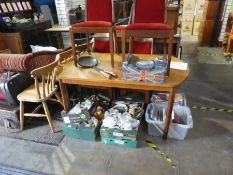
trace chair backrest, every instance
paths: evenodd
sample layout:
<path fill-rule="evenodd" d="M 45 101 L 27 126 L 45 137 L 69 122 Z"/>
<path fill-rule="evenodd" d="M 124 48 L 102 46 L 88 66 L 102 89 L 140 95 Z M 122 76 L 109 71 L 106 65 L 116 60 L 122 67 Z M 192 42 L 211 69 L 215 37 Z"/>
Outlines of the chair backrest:
<path fill-rule="evenodd" d="M 65 64 L 66 63 L 72 60 L 73 60 L 73 58 L 72 49 L 68 49 L 70 50 L 67 50 L 58 54 L 57 53 L 56 60 L 57 60 L 59 65 Z"/>
<path fill-rule="evenodd" d="M 86 0 L 86 21 L 101 21 L 114 22 L 114 9 L 113 4 L 114 6 L 113 0 Z"/>
<path fill-rule="evenodd" d="M 57 75 L 59 75 L 62 71 L 62 67 L 58 65 L 58 61 L 57 60 L 47 65 L 40 68 L 36 69 L 31 72 L 32 77 L 35 79 L 35 85 L 37 92 L 38 97 L 41 99 L 45 98 L 56 90 L 56 84 L 55 86 Z M 41 84 L 39 83 L 40 81 L 41 83 Z"/>
<path fill-rule="evenodd" d="M 132 23 L 165 23 L 166 21 L 166 0 L 134 0 L 133 14 L 132 17 Z"/>
<path fill-rule="evenodd" d="M 136 54 L 153 54 L 153 38 L 143 38 L 145 39 L 140 39 L 134 40 L 132 41 L 132 45 L 131 47 L 132 51 L 130 51 L 131 53 Z"/>

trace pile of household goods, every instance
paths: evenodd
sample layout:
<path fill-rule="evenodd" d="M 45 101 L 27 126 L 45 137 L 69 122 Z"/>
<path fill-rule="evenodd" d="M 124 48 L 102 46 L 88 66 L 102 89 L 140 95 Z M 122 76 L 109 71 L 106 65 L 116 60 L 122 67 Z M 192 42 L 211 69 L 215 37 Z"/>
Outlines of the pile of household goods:
<path fill-rule="evenodd" d="M 64 134 L 67 136 L 79 139 L 90 140 L 92 141 L 97 140 L 100 134 L 99 130 L 101 126 L 102 122 L 104 118 L 104 112 L 108 109 L 109 103 L 110 105 L 109 100 L 107 100 L 101 96 L 97 96 L 93 95 L 84 101 L 77 104 L 67 113 L 66 114 L 63 110 L 62 113 L 61 112 L 64 122 L 62 126 Z"/>
<path fill-rule="evenodd" d="M 189 129 L 193 128 L 193 122 L 190 109 L 187 105 L 185 95 L 183 94 L 176 94 L 175 96 L 175 100 L 172 113 L 170 126 L 169 128 L 168 137 L 177 139 L 182 140 L 184 140 L 187 134 Z M 163 130 L 165 125 L 166 112 L 166 108 L 168 103 L 168 94 L 164 93 L 159 93 L 154 95 L 153 95 L 151 99 L 152 104 L 151 102 L 147 107 L 145 116 L 147 123 L 148 121 L 148 134 L 154 136 L 160 136 L 160 138 L 163 134 Z"/>
<path fill-rule="evenodd" d="M 104 143 L 114 145 L 119 145 L 125 147 L 136 148 L 138 143 L 137 138 L 138 129 L 140 124 L 140 120 L 144 113 L 143 107 L 143 103 L 138 102 L 116 101 L 115 101 L 112 106 L 109 110 L 105 112 L 103 123 L 100 130 L 101 137 L 101 141 Z"/>
<path fill-rule="evenodd" d="M 166 55 L 160 58 L 156 58 L 152 60 L 144 60 L 138 59 L 140 58 L 136 56 L 131 54 L 128 54 L 127 60 L 123 62 L 122 66 L 122 70 L 123 74 L 122 76 L 123 80 L 140 81 L 144 81 L 150 83 L 156 83 L 156 82 L 160 83 L 164 83 L 166 74 L 167 74 L 167 57 Z"/>
<path fill-rule="evenodd" d="M 113 107 L 109 108 L 109 101 L 104 98 L 101 98 L 101 96 L 96 96 L 94 95 L 85 100 L 84 102 L 80 102 L 73 107 L 68 113 L 62 112 L 62 116 L 65 123 L 62 125 L 64 133 L 67 136 L 79 139 L 89 140 L 93 141 L 98 140 L 99 136 L 101 136 L 101 142 L 108 144 L 120 145 L 120 146 L 136 148 L 137 146 L 137 134 L 140 123 L 140 120 L 144 113 L 143 107 L 143 103 L 135 102 L 121 101 L 117 101 L 113 102 L 112 106 Z"/>

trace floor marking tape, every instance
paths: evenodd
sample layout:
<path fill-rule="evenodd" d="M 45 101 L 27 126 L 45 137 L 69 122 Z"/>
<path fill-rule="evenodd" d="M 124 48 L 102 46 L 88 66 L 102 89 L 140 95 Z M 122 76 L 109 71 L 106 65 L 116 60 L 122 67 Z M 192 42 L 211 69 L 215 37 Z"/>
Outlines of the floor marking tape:
<path fill-rule="evenodd" d="M 170 166 L 171 167 L 175 169 L 176 167 L 176 166 L 173 162 L 171 158 L 167 155 L 165 154 L 167 153 L 162 152 L 158 146 L 151 141 L 147 139 L 145 141 L 149 147 L 154 149 L 155 150 L 167 161 Z"/>
<path fill-rule="evenodd" d="M 233 113 L 233 109 L 229 109 L 217 108 L 210 107 L 200 106 L 192 106 L 192 109 L 201 110 L 210 110 L 214 111 L 223 112 Z"/>

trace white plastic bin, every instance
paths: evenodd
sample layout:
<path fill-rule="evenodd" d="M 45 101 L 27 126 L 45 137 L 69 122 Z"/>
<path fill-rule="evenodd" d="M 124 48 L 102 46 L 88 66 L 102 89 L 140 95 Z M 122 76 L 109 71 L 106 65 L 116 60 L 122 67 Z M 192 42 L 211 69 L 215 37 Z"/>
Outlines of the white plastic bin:
<path fill-rule="evenodd" d="M 184 140 L 187 135 L 189 129 L 193 128 L 193 122 L 190 109 L 186 106 L 182 106 L 177 104 L 178 105 L 174 105 L 172 119 L 174 119 L 174 114 L 177 114 L 183 122 L 183 124 L 173 123 L 171 121 L 168 133 L 168 137 L 171 138 L 182 140 Z M 148 123 L 148 134 L 154 136 L 162 136 L 165 124 L 165 117 L 166 119 L 165 113 L 166 103 L 152 103 L 147 106 L 146 115 L 145 113 L 146 120 Z M 162 111 L 163 116 L 162 120 L 158 120 L 158 111 Z"/>

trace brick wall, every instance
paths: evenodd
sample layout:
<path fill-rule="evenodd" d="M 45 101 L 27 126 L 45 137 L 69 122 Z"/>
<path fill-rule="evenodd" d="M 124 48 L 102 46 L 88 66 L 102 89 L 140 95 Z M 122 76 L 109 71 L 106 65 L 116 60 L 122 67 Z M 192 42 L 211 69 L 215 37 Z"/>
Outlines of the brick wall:
<path fill-rule="evenodd" d="M 69 21 L 68 12 L 71 8 L 75 8 L 79 6 L 77 5 L 81 5 L 82 9 L 85 9 L 85 0 L 55 0 L 56 8 L 57 9 L 58 21 L 61 26 L 68 26 L 70 24 Z"/>

